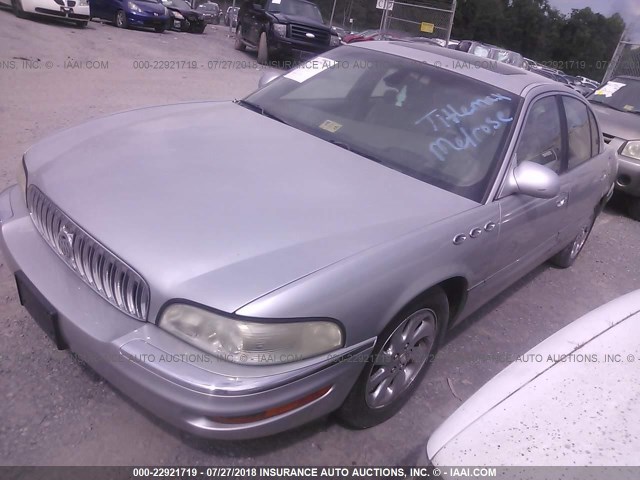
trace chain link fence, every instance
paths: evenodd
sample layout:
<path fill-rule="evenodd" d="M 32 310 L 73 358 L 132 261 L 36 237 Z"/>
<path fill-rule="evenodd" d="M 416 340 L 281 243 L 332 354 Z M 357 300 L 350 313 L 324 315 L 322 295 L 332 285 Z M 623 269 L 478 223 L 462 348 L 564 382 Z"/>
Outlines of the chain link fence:
<path fill-rule="evenodd" d="M 456 0 L 396 0 L 392 2 L 387 0 L 387 6 L 392 5 L 383 16 L 382 24 L 384 29 L 391 32 L 396 31 L 402 32 L 415 37 L 423 37 L 448 41 L 450 37 L 456 6 Z"/>
<path fill-rule="evenodd" d="M 604 78 L 605 83 L 611 79 L 618 76 L 629 76 L 640 77 L 640 43 L 634 43 L 622 40 L 618 46 L 610 63 Z"/>

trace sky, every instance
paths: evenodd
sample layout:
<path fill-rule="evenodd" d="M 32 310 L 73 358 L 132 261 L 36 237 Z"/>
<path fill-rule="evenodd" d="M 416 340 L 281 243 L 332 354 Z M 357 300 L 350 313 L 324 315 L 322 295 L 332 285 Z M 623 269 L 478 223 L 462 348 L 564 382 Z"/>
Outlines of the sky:
<path fill-rule="evenodd" d="M 603 14 L 607 16 L 617 12 L 621 14 L 629 27 L 629 33 L 633 41 L 640 41 L 640 0 L 549 0 L 549 3 L 564 13 L 569 13 L 574 7 L 578 9 L 588 7 L 595 11 Z"/>

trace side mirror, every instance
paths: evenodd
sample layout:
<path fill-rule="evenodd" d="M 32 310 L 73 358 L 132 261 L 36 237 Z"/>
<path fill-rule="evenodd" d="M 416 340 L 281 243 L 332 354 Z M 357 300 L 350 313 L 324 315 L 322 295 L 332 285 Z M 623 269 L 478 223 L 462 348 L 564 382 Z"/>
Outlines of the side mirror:
<path fill-rule="evenodd" d="M 262 74 L 262 75 L 259 80 L 259 84 L 258 85 L 260 89 L 280 76 L 279 74 L 273 71 L 267 71 Z"/>
<path fill-rule="evenodd" d="M 516 167 L 511 173 L 507 181 L 505 195 L 517 193 L 533 197 L 546 199 L 556 197 L 560 190 L 560 181 L 558 175 L 547 167 L 533 162 L 525 161 Z"/>

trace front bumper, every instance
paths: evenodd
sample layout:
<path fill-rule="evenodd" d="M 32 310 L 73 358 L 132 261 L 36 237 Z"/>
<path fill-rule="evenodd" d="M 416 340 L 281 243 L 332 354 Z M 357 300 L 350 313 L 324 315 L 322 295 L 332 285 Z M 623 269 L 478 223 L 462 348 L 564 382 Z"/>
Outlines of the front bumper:
<path fill-rule="evenodd" d="M 76 1 L 73 7 L 62 6 L 56 3 L 52 0 L 23 0 L 22 5 L 25 12 L 68 20 L 83 21 L 88 21 L 90 17 L 90 9 L 88 5 L 81 5 Z"/>
<path fill-rule="evenodd" d="M 328 45 L 321 44 L 307 43 L 292 40 L 285 37 L 279 37 L 275 35 L 271 35 L 271 40 L 269 43 L 271 53 L 282 56 L 299 56 L 303 58 L 323 53 L 333 48 Z"/>
<path fill-rule="evenodd" d="M 173 18 L 170 21 L 169 25 L 172 30 L 180 31 L 185 32 L 191 32 L 196 31 L 205 27 L 207 23 L 204 19 L 200 20 L 190 20 L 186 18 L 180 20 Z"/>
<path fill-rule="evenodd" d="M 170 17 L 161 15 L 155 15 L 144 13 L 127 12 L 127 20 L 130 25 L 134 26 L 154 28 L 159 27 L 165 26 L 165 28 L 169 28 L 169 23 Z"/>
<path fill-rule="evenodd" d="M 97 295 L 70 269 L 61 261 L 40 236 L 30 219 L 20 187 L 14 186 L 0 194 L 0 247 L 12 272 L 21 271 L 57 311 L 60 331 L 65 343 L 95 370 L 119 390 L 156 415 L 179 428 L 200 436 L 224 439 L 254 438 L 280 432 L 302 424 L 331 412 L 341 405 L 363 367 L 363 361 L 350 361 L 346 356 L 358 354 L 357 359 L 366 358 L 373 348 L 374 338 L 331 354 L 290 364 L 269 366 L 247 366 L 232 364 L 208 355 L 190 346 L 151 323 L 138 321 L 125 315 Z M 218 419 L 249 417 L 293 402 L 327 387 L 331 388 L 320 397 L 300 407 L 272 417 L 246 423 L 229 423 Z"/>

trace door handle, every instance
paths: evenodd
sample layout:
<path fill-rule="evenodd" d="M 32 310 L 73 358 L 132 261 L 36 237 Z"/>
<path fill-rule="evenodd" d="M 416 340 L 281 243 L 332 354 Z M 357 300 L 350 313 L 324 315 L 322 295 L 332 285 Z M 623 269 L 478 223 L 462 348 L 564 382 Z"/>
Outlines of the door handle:
<path fill-rule="evenodd" d="M 564 207 L 567 203 L 568 199 L 568 195 L 567 194 L 563 194 L 561 197 L 556 200 L 556 204 L 558 208 Z"/>

